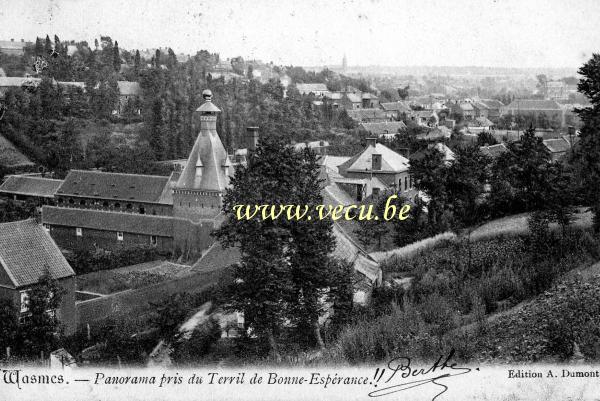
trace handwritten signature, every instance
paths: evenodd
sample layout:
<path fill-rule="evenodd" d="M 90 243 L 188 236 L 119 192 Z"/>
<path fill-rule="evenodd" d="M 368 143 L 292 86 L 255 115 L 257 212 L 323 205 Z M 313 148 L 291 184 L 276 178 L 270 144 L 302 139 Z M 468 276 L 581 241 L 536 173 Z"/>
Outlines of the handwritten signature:
<path fill-rule="evenodd" d="M 433 397 L 432 401 L 434 401 L 440 396 L 448 390 L 448 387 L 439 381 L 447 378 L 466 374 L 470 373 L 473 369 L 465 367 L 459 367 L 456 362 L 450 362 L 455 353 L 454 348 L 445 356 L 440 356 L 429 368 L 416 368 L 411 366 L 411 358 L 407 357 L 396 357 L 388 362 L 387 367 L 391 373 L 384 383 L 389 383 L 398 375 L 399 378 L 405 379 L 421 377 L 435 373 L 440 373 L 433 377 L 414 380 L 387 386 L 373 391 L 368 394 L 371 397 L 380 397 L 407 390 L 413 388 L 430 384 L 440 387 L 441 391 Z M 377 382 L 382 379 L 385 369 L 381 370 L 381 374 L 377 379 L 379 368 L 375 374 Z"/>

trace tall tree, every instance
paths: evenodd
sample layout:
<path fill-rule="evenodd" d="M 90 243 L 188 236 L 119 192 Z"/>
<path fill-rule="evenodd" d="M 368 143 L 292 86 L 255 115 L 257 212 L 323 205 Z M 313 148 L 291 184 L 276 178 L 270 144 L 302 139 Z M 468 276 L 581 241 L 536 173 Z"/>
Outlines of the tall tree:
<path fill-rule="evenodd" d="M 225 193 L 223 209 L 228 221 L 215 234 L 225 246 L 238 245 L 242 255 L 240 264 L 234 268 L 233 281 L 226 303 L 229 309 L 243 311 L 249 328 L 268 343 L 273 354 L 278 355 L 278 336 L 283 332 L 285 320 L 290 321 L 300 330 L 307 328 L 314 334 L 315 342 L 320 346 L 324 345 L 318 327 L 318 318 L 322 312 L 322 299 L 331 282 L 329 254 L 333 248 L 332 222 L 318 220 L 316 216 L 309 222 L 307 218 L 300 221 L 290 220 L 283 216 L 275 219 L 259 217 L 238 220 L 234 207 L 238 205 L 273 205 L 277 208 L 281 205 L 314 205 L 323 202 L 319 191 L 318 168 L 315 155 L 308 152 L 300 153 L 285 145 L 281 139 L 274 137 L 265 137 L 250 158 L 248 166 L 237 169 L 230 189 Z"/>
<path fill-rule="evenodd" d="M 115 71 L 115 72 L 119 72 L 120 70 L 121 64 L 121 60 L 119 48 L 118 43 L 119 42 L 115 41 L 113 49 L 113 55 L 112 64 Z"/>
<path fill-rule="evenodd" d="M 583 201 L 589 205 L 593 214 L 595 231 L 600 233 L 600 194 L 597 190 L 600 184 L 600 54 L 593 54 L 592 58 L 581 67 L 578 72 L 582 76 L 577 89 L 589 99 L 591 106 L 576 110 L 583 123 L 580 133 L 580 140 L 578 145 L 575 149 L 574 159 L 577 171 L 577 180 Z"/>

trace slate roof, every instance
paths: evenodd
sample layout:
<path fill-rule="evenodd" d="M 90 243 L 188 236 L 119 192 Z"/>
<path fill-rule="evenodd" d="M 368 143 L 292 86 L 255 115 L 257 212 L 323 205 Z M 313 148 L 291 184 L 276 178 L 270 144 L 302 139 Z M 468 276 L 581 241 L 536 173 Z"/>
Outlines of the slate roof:
<path fill-rule="evenodd" d="M 48 233 L 32 219 L 0 224 L 0 264 L 7 274 L 15 289 L 37 283 L 47 270 L 53 279 L 59 279 L 74 276 L 74 272 Z"/>
<path fill-rule="evenodd" d="M 233 173 L 232 164 L 222 143 L 216 130 L 214 129 L 203 130 L 201 129 L 186 164 L 176 185 L 176 188 L 213 191 L 224 191 L 229 184 L 229 178 Z M 207 101 L 196 111 L 214 113 L 220 111 L 211 101 Z M 202 175 L 198 176 L 196 173 L 196 168 L 202 168 Z M 229 167 L 229 175 L 225 174 L 225 166 Z"/>
<path fill-rule="evenodd" d="M 374 135 L 394 134 L 400 131 L 408 129 L 403 121 L 395 121 L 391 122 L 387 121 L 385 122 L 365 122 L 360 124 L 360 127 L 366 131 Z"/>
<path fill-rule="evenodd" d="M 360 172 L 371 171 L 373 154 L 381 154 L 382 164 L 380 172 L 398 172 L 407 171 L 409 167 L 409 160 L 382 144 L 376 142 L 375 146 L 369 145 L 361 152 L 351 158 L 340 166 L 339 169 L 343 171 Z"/>
<path fill-rule="evenodd" d="M 132 95 L 139 96 L 141 93 L 141 87 L 139 83 L 138 82 L 126 81 L 117 81 L 117 83 L 119 94 L 124 96 L 127 95 Z"/>
<path fill-rule="evenodd" d="M 99 172 L 95 171 L 75 170 L 71 170 L 55 194 L 60 195 L 68 195 L 101 199 L 108 199 L 154 203 L 161 203 L 161 195 L 170 177 L 145 175 Z"/>
<path fill-rule="evenodd" d="M 62 180 L 50 179 L 38 177 L 11 175 L 0 186 L 0 193 L 7 193 L 21 195 L 52 198 L 57 190 L 63 182 Z"/>
<path fill-rule="evenodd" d="M 481 145 L 480 150 L 483 154 L 493 158 L 497 158 L 498 157 L 502 154 L 508 151 L 508 148 L 502 143 L 500 144 L 493 145 L 487 146 L 482 146 Z"/>
<path fill-rule="evenodd" d="M 297 84 L 296 84 L 298 91 L 302 94 L 307 94 L 319 92 L 323 92 L 328 91 L 327 87 L 325 84 L 319 83 L 299 83 Z"/>
<path fill-rule="evenodd" d="M 383 110 L 388 111 L 392 111 L 409 112 L 410 110 L 411 109 L 401 102 L 386 102 L 384 103 L 380 103 L 380 106 Z"/>
<path fill-rule="evenodd" d="M 529 111 L 547 110 L 558 111 L 562 110 L 560 106 L 556 101 L 552 100 L 521 99 L 515 100 L 505 107 L 510 110 Z"/>
<path fill-rule="evenodd" d="M 331 256 L 333 256 L 351 263 L 354 269 L 364 275 L 372 282 L 381 282 L 382 271 L 381 270 L 378 263 L 373 259 L 353 240 L 349 237 L 337 222 L 334 222 L 333 227 L 333 232 L 336 242 L 336 246 Z"/>
<path fill-rule="evenodd" d="M 358 109 L 346 110 L 349 117 L 355 120 L 360 121 L 368 119 L 381 119 L 385 120 L 387 117 L 382 109 L 378 109 L 373 108 L 371 109 Z"/>
<path fill-rule="evenodd" d="M 341 100 L 342 98 L 342 93 L 338 92 L 330 92 L 326 94 L 325 93 L 325 97 L 332 100 Z"/>
<path fill-rule="evenodd" d="M 86 228 L 107 231 L 134 233 L 167 237 L 173 237 L 173 223 L 175 219 L 171 216 L 163 216 L 143 214 L 118 212 L 88 209 L 71 208 L 47 206 L 42 207 L 42 222 L 48 224 L 61 226 Z"/>
<path fill-rule="evenodd" d="M 26 45 L 26 42 L 6 40 L 0 40 L 0 49 L 23 50 Z"/>
<path fill-rule="evenodd" d="M 570 142 L 565 138 L 559 138 L 555 139 L 549 139 L 543 140 L 544 146 L 552 153 L 560 153 L 567 152 L 571 147 Z"/>
<path fill-rule="evenodd" d="M 505 106 L 501 101 L 494 99 L 481 99 L 480 102 L 487 106 L 488 109 L 497 110 Z"/>

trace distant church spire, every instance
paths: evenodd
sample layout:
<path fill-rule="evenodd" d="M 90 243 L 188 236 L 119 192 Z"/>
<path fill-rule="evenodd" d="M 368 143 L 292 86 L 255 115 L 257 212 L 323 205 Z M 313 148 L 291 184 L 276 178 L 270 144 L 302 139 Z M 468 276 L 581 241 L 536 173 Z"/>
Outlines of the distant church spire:
<path fill-rule="evenodd" d="M 344 54 L 342 62 L 342 68 L 343 72 L 346 72 L 347 70 L 347 59 L 346 54 Z"/>

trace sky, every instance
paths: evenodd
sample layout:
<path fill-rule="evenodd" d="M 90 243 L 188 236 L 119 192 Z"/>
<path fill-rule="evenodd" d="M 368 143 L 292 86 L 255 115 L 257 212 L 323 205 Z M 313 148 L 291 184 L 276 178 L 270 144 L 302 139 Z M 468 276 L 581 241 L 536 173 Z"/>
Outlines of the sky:
<path fill-rule="evenodd" d="M 151 1 L 101 0 L 0 0 L 0 40 L 17 39 L 35 40 L 36 36 L 57 35 L 63 40 L 86 40 L 90 43 L 101 35 L 111 36 L 124 49 L 170 47 L 178 53 L 194 54 L 201 49 L 217 52 L 224 58 L 238 56 L 286 65 L 339 65 L 345 53 L 349 65 L 423 66 L 558 67 L 577 67 L 600 51 L 600 30 L 597 25 L 600 15 L 600 1 L 596 0 L 366 0 L 293 0 L 222 0 L 204 1 L 184 0 Z"/>

